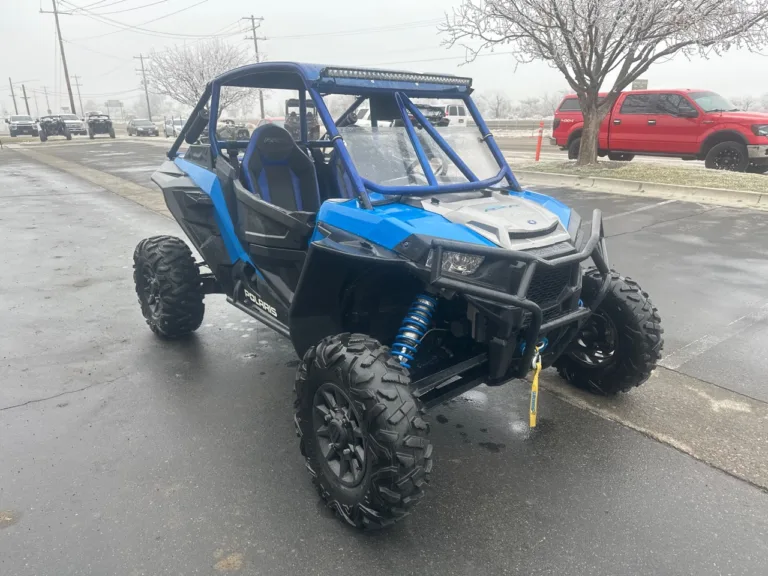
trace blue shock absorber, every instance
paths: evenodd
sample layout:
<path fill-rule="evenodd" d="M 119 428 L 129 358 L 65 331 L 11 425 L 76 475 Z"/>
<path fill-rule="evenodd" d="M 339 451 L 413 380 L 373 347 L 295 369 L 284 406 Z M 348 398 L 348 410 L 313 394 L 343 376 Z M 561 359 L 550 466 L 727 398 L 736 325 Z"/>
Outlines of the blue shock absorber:
<path fill-rule="evenodd" d="M 429 329 L 433 313 L 437 305 L 437 300 L 432 296 L 425 294 L 420 294 L 414 301 L 406 316 L 391 348 L 393 356 L 406 368 L 410 368 L 409 362 L 413 361 L 415 355 L 422 340 Z"/>

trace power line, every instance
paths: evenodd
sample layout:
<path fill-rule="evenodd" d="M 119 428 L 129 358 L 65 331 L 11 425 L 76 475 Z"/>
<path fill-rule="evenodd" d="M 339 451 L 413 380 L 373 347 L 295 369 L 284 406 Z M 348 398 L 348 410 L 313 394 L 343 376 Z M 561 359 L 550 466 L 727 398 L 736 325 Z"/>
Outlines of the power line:
<path fill-rule="evenodd" d="M 103 12 L 93 13 L 101 16 L 105 15 L 116 14 L 126 12 L 133 11 L 149 7 L 159 4 L 168 2 L 170 0 L 157 0 L 151 3 L 140 6 L 129 8 L 108 12 Z"/>
<path fill-rule="evenodd" d="M 165 32 L 143 29 L 142 26 L 167 18 L 200 5 L 209 0 L 200 0 L 199 2 L 178 10 L 152 19 L 141 23 L 137 25 L 130 25 L 124 24 L 112 19 L 101 16 L 97 13 L 86 11 L 88 13 L 82 15 L 103 23 L 119 29 L 99 35 L 79 38 L 75 40 L 83 40 L 99 38 L 128 30 L 155 36 L 171 38 L 189 38 L 206 37 L 209 35 L 190 35 Z M 68 2 L 61 0 L 70 6 L 74 6 Z"/>
<path fill-rule="evenodd" d="M 282 35 L 272 37 L 272 39 L 294 39 L 307 38 L 332 35 L 335 36 L 340 36 L 396 31 L 407 29 L 433 26 L 443 20 L 427 20 L 408 22 L 403 23 L 399 25 L 390 25 L 378 27 L 353 29 L 338 31 L 321 32 L 304 34 Z"/>

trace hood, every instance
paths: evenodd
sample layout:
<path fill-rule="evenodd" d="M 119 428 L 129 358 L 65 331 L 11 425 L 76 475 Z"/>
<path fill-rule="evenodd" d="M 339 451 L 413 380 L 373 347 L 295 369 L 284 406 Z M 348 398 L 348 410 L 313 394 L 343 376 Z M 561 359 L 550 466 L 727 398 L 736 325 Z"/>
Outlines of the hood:
<path fill-rule="evenodd" d="M 452 222 L 464 225 L 501 247 L 513 250 L 525 250 L 570 240 L 570 235 L 557 216 L 541 205 L 529 199 L 493 192 L 489 195 L 478 197 L 477 193 L 442 194 L 431 197 L 409 199 L 408 204 L 417 204 L 424 209 L 441 215 Z"/>
<path fill-rule="evenodd" d="M 740 111 L 734 112 L 710 113 L 711 114 L 717 114 L 724 120 L 738 122 L 746 124 L 768 124 L 768 113 L 753 112 L 745 111 Z"/>

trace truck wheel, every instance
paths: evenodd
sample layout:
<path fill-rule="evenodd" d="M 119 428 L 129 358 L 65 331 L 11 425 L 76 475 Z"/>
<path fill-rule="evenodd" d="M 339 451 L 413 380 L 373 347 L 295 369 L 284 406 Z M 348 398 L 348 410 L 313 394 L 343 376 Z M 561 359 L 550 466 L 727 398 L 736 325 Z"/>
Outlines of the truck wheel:
<path fill-rule="evenodd" d="M 296 385 L 295 419 L 301 448 L 313 481 L 321 496 L 340 518 L 358 529 L 377 529 L 390 525 L 407 515 L 411 507 L 421 499 L 432 467 L 432 447 L 428 439 L 429 425 L 422 419 L 418 402 L 410 393 L 408 371 L 390 356 L 389 349 L 368 336 L 346 333 L 324 339 L 306 352 L 297 372 Z"/>
<path fill-rule="evenodd" d="M 578 159 L 579 155 L 580 147 L 581 137 L 577 137 L 569 144 L 568 149 L 568 160 L 574 160 Z"/>
<path fill-rule="evenodd" d="M 110 127 L 109 130 L 109 136 L 114 139 L 116 137 L 115 132 L 113 127 Z"/>
<path fill-rule="evenodd" d="M 618 161 L 629 162 L 634 158 L 634 154 L 620 153 L 608 153 L 609 160 L 614 161 Z"/>
<path fill-rule="evenodd" d="M 706 156 L 705 161 L 705 167 L 711 169 L 744 172 L 747 168 L 749 164 L 749 158 L 746 146 L 738 142 L 732 141 L 720 143 L 712 147 Z"/>
<path fill-rule="evenodd" d="M 204 293 L 198 267 L 189 248 L 183 240 L 170 236 L 155 236 L 141 241 L 137 246 L 134 253 L 134 277 L 135 287 L 143 315 L 152 331 L 163 337 L 174 338 L 186 335 L 197 329 L 202 322 L 204 314 Z"/>
<path fill-rule="evenodd" d="M 648 296 L 637 283 L 612 271 L 609 288 L 605 298 L 593 315 L 589 318 L 566 352 L 555 363 L 561 376 L 575 386 L 597 394 L 608 396 L 627 391 L 646 382 L 660 359 L 663 346 L 663 331 L 659 314 Z M 596 269 L 590 268 L 583 277 L 582 300 L 587 303 L 598 294 L 601 283 L 601 277 Z"/>

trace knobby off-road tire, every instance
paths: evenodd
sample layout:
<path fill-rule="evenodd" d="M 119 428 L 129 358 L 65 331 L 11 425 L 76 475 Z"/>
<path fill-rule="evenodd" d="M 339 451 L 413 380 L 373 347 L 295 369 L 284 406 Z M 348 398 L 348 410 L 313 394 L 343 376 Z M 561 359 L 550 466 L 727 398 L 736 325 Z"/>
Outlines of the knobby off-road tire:
<path fill-rule="evenodd" d="M 116 136 L 115 132 L 113 127 L 110 127 L 108 133 L 110 137 L 114 139 Z"/>
<path fill-rule="evenodd" d="M 46 142 L 47 140 L 47 134 L 46 132 L 41 130 L 39 133 L 39 137 L 41 142 Z"/>
<path fill-rule="evenodd" d="M 597 394 L 608 396 L 627 391 L 644 383 L 650 376 L 660 359 L 663 346 L 663 332 L 660 315 L 648 296 L 637 283 L 612 271 L 609 288 L 605 298 L 593 316 L 589 319 L 566 352 L 554 363 L 561 376 L 575 386 Z M 591 267 L 583 277 L 582 300 L 588 304 L 597 294 L 601 285 L 599 272 Z"/>
<path fill-rule="evenodd" d="M 190 249 L 183 240 L 170 236 L 155 236 L 141 241 L 137 246 L 134 253 L 134 282 L 142 313 L 152 331 L 161 336 L 168 338 L 174 338 L 186 335 L 197 329 L 202 322 L 204 314 L 204 294 L 200 274 Z"/>
<path fill-rule="evenodd" d="M 390 356 L 389 349 L 368 336 L 346 333 L 324 339 L 306 352 L 297 372 L 296 385 L 295 419 L 301 448 L 314 484 L 329 507 L 350 525 L 363 529 L 377 529 L 390 525 L 406 516 L 411 508 L 421 499 L 432 468 L 432 446 L 428 439 L 429 426 L 423 419 L 417 400 L 410 393 L 408 371 Z M 334 470 L 336 455 L 342 453 L 332 447 L 335 440 L 340 440 L 336 446 L 350 446 L 350 453 L 356 455 L 346 476 L 339 476 L 338 468 Z M 338 432 L 344 421 L 344 401 L 349 402 L 347 432 Z M 328 410 L 329 393 L 337 395 L 329 402 L 338 404 L 336 409 Z"/>

